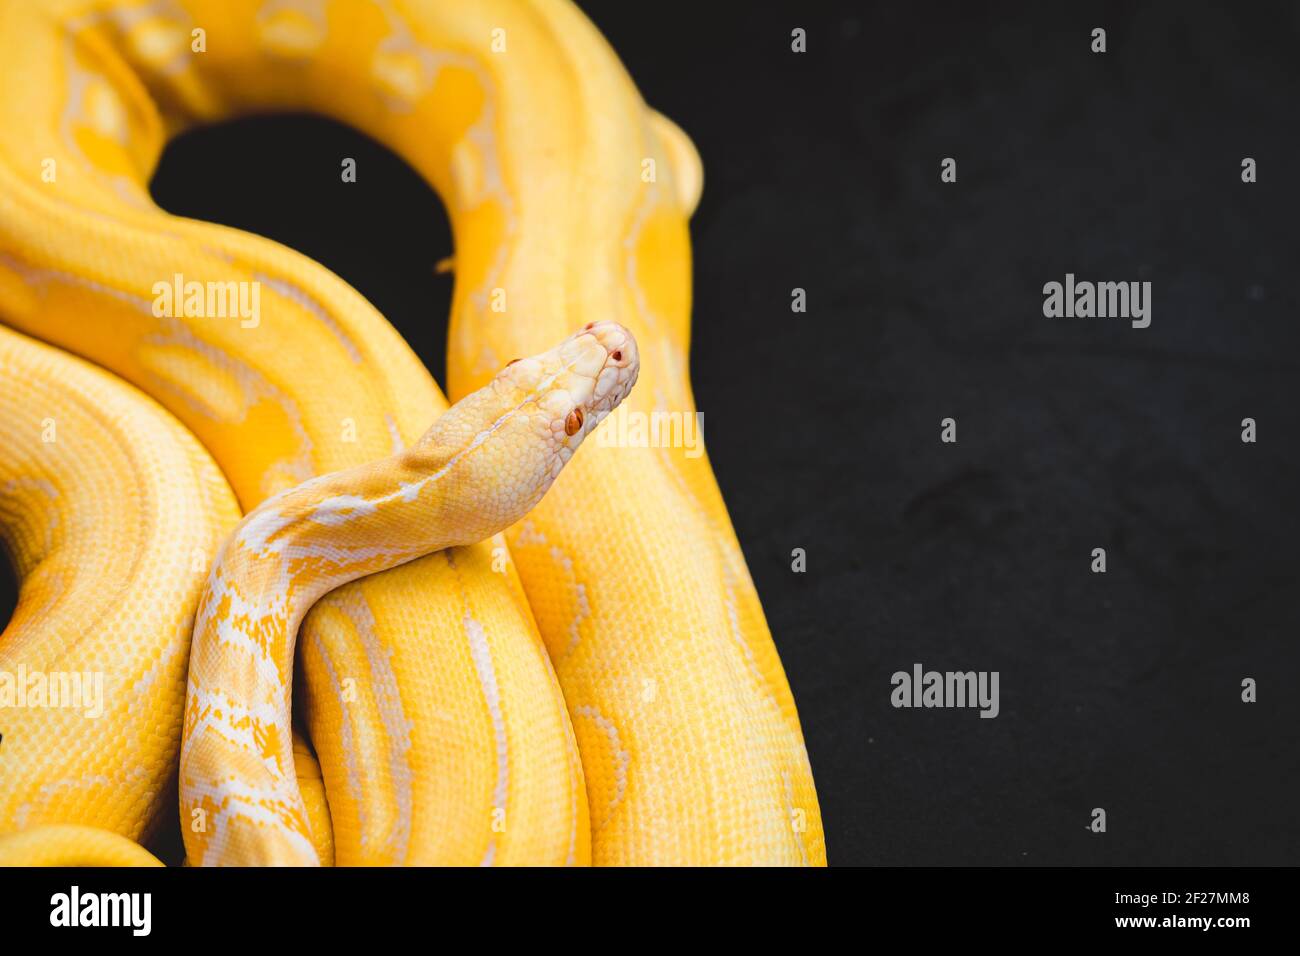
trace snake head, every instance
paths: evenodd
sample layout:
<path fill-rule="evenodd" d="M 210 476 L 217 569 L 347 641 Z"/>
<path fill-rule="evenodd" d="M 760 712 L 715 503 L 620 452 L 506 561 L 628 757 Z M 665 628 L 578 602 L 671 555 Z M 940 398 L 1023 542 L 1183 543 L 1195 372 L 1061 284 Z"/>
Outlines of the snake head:
<path fill-rule="evenodd" d="M 488 537 L 519 520 L 538 503 L 586 436 L 630 393 L 640 369 L 636 340 L 623 326 L 611 321 L 593 322 L 546 352 L 510 362 L 487 385 L 454 404 L 410 451 L 400 457 L 412 488 L 420 475 L 435 474 L 442 489 L 440 525 L 455 531 L 452 543 L 467 543 Z"/>
<path fill-rule="evenodd" d="M 550 351 L 530 358 L 511 362 L 498 376 L 503 392 L 517 394 L 525 404 L 534 404 L 535 423 L 544 432 L 556 475 L 584 439 L 628 395 L 639 374 L 639 358 L 634 338 L 628 330 L 615 321 L 592 322 Z"/>

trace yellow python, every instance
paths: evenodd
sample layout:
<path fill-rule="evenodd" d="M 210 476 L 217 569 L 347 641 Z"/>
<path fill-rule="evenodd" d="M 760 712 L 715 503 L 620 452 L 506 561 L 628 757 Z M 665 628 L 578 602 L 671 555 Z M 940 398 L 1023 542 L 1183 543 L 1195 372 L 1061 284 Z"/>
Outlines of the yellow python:
<path fill-rule="evenodd" d="M 414 443 L 444 404 L 431 378 L 389 325 L 355 292 L 310 260 L 254 235 L 166 215 L 152 204 L 145 187 L 166 138 L 184 126 L 253 111 L 314 110 L 356 126 L 400 154 L 438 189 L 453 223 L 456 280 L 449 338 L 449 390 L 454 400 L 485 386 L 511 358 L 538 353 L 589 322 L 619 321 L 640 343 L 640 383 L 618 414 L 694 414 L 688 378 L 690 258 L 687 222 L 703 183 L 696 152 L 679 129 L 647 108 L 612 51 L 576 8 L 557 0 L 0 0 L 0 321 L 94 362 L 137 387 L 182 422 L 216 461 L 245 512 L 314 476 L 381 460 Z M 673 448 L 592 440 L 528 516 L 488 543 L 438 552 L 342 586 L 317 601 L 298 633 L 297 699 L 320 771 L 301 742 L 291 755 L 304 782 L 301 827 L 322 863 L 823 864 L 825 852 L 817 800 L 793 701 L 707 460 Z M 0 790 L 27 786 L 34 795 L 20 817 L 6 809 L 0 828 L 23 838 L 41 824 L 90 824 L 139 841 L 156 821 L 156 806 L 88 790 L 82 803 L 44 800 L 54 768 L 8 760 L 13 712 L 0 711 Z M 186 803 L 180 825 L 196 863 L 281 858 L 283 846 L 264 828 L 227 839 L 212 808 Z M 158 286 L 175 278 L 261 289 L 258 321 L 157 309 Z M 127 740 L 149 725 L 136 712 L 123 717 L 113 742 L 62 773 L 121 772 Z M 143 765 L 154 793 L 164 792 L 176 765 L 161 751 Z M 27 378 L 5 378 L 29 419 L 39 411 Z M 7 499 L 24 515 L 39 507 L 28 491 Z M 155 698 L 180 720 L 174 683 Z M 194 613 L 192 583 L 173 613 Z M 284 773 L 286 740 L 273 749 Z M 23 714 L 35 728 L 51 713 Z"/>

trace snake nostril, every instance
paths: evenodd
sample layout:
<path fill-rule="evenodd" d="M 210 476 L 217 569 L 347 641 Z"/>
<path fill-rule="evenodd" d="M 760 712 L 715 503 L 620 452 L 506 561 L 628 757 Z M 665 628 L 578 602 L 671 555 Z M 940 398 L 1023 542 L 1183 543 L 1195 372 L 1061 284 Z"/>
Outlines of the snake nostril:
<path fill-rule="evenodd" d="M 507 368 L 516 363 L 520 361 L 520 359 L 516 358 L 509 361 L 506 365 Z"/>
<path fill-rule="evenodd" d="M 616 350 L 611 353 L 611 358 L 615 361 L 621 361 L 622 357 L 622 353 L 621 350 Z"/>
<path fill-rule="evenodd" d="M 590 331 L 595 326 L 596 322 L 589 322 L 586 326 L 585 324 L 583 331 Z"/>

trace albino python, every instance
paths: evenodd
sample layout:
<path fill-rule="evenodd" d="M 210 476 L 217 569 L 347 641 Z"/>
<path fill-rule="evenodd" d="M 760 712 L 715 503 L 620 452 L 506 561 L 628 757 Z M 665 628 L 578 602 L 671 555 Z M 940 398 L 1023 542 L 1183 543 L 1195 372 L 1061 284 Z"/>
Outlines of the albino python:
<path fill-rule="evenodd" d="M 4 442 L 0 452 L 0 526 L 21 580 L 18 611 L 0 639 L 0 673 L 89 669 L 105 675 L 102 717 L 0 705 L 0 862 L 138 863 L 180 776 L 181 828 L 191 863 L 479 864 L 824 864 L 818 802 L 793 700 L 706 456 L 637 439 L 590 440 L 534 509 L 516 471 L 481 472 L 427 510 L 420 480 L 440 471 L 455 441 L 442 430 L 480 426 L 488 396 L 522 386 L 557 354 L 523 362 L 590 323 L 619 322 L 639 346 L 639 383 L 615 416 L 694 415 L 689 379 L 690 253 L 687 223 L 703 187 L 699 157 L 682 131 L 646 106 L 613 51 L 575 6 L 554 0 L 0 0 L 0 322 L 53 348 L 8 332 L 0 342 Z M 313 110 L 359 128 L 403 157 L 437 189 L 452 220 L 455 282 L 448 346 L 449 396 L 463 402 L 420 437 L 447 404 L 415 355 L 367 301 L 318 264 L 260 236 L 168 215 L 150 201 L 147 184 L 166 140 L 183 128 L 256 111 Z M 158 297 L 174 281 L 260 292 L 260 314 L 242 316 Z M 540 429 L 512 462 L 539 462 L 554 451 L 555 432 Z M 287 572 L 283 559 L 300 547 L 329 553 Z M 481 448 L 507 447 L 523 437 L 491 433 Z M 451 548 L 505 524 L 505 536 Z M 594 427 L 593 404 L 569 443 Z"/>
<path fill-rule="evenodd" d="M 490 384 L 452 406 L 419 442 L 385 460 L 313 479 L 270 499 L 248 514 L 225 544 L 198 610 L 191 653 L 180 774 L 182 819 L 203 819 L 203 827 L 184 830 L 191 862 L 231 858 L 258 864 L 318 864 L 307 808 L 298 787 L 291 741 L 289 680 L 298 625 L 316 600 L 339 585 L 448 547 L 479 542 L 521 519 L 537 504 L 584 437 L 622 401 L 635 382 L 639 367 L 634 340 L 616 323 L 594 323 L 552 351 L 508 365 Z"/>

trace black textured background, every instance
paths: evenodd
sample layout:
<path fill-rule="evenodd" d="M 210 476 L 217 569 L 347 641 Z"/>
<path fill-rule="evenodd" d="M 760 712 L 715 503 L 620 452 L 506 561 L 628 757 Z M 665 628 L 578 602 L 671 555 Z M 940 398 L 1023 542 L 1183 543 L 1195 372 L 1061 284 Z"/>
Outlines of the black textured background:
<path fill-rule="evenodd" d="M 831 864 L 1280 864 L 1300 860 L 1297 624 L 1298 453 L 1296 240 L 1300 11 L 1288 4 L 745 4 L 584 2 L 648 99 L 693 136 L 707 167 L 704 199 L 695 218 L 694 386 L 713 460 L 799 705 L 819 792 Z M 451 242 L 438 199 L 385 150 L 320 119 L 264 117 L 188 134 L 169 147 L 153 188 L 166 209 L 260 232 L 296 247 L 340 273 L 393 320 L 441 382 L 450 279 L 431 272 Z M 1001 716 L 891 708 L 889 675 L 919 661 L 928 668 L 1001 671 Z M 1091 280 L 1151 280 L 1153 325 L 1137 331 L 1120 319 L 1044 319 L 1041 286 L 1070 272 Z M 358 157 L 359 183 L 339 184 L 339 156 Z M 957 419 L 959 444 L 940 444 L 939 420 Z M 1259 444 L 1240 443 L 1241 418 L 1258 419 Z M 1108 574 L 1089 573 L 1091 548 L 1107 548 Z M 1107 28 L 1109 53 L 1089 52 L 1092 27 Z M 1240 680 L 1259 680 L 1259 703 L 1240 703 Z M 1259 161 L 1259 183 L 1240 182 L 1241 157 Z M 1088 832 L 1092 807 L 1108 810 L 1108 833 Z M 792 27 L 808 29 L 808 53 L 790 53 Z M 940 183 L 939 161 L 957 158 L 958 183 Z M 808 573 L 790 572 L 793 547 L 808 549 Z M 789 312 L 794 286 L 807 289 L 808 313 Z"/>

